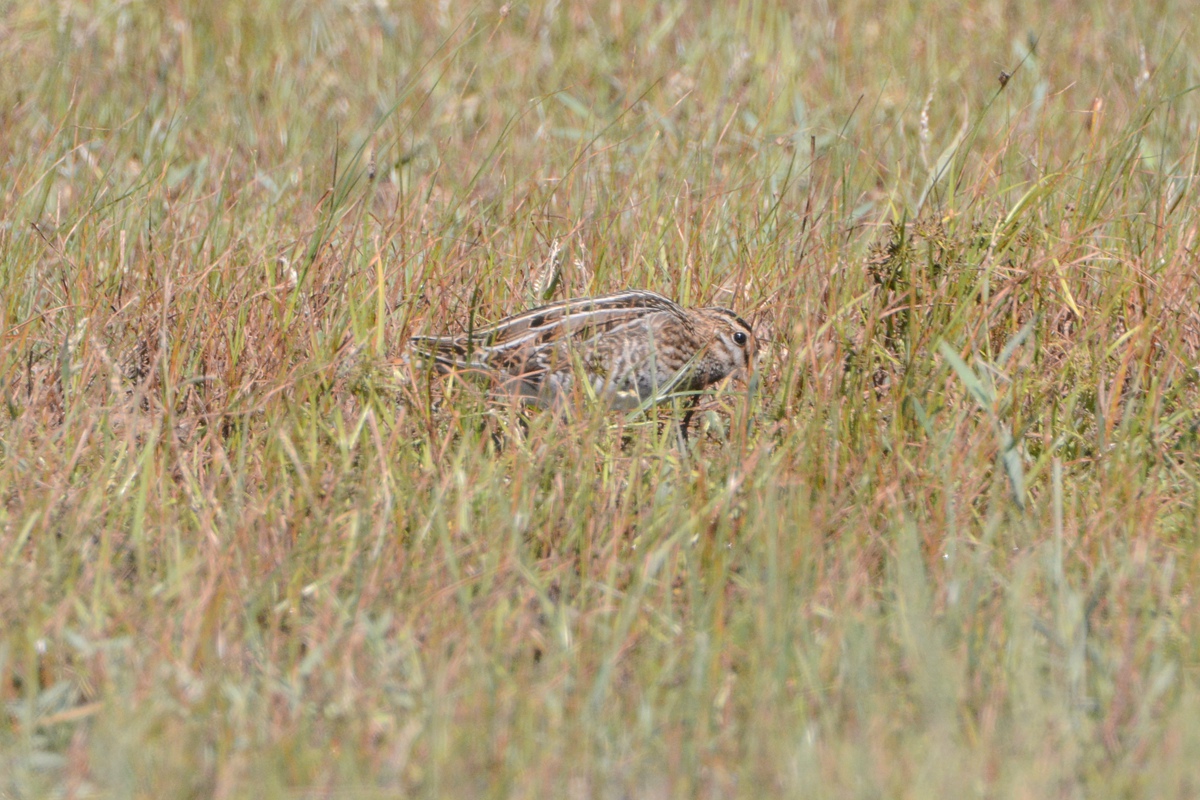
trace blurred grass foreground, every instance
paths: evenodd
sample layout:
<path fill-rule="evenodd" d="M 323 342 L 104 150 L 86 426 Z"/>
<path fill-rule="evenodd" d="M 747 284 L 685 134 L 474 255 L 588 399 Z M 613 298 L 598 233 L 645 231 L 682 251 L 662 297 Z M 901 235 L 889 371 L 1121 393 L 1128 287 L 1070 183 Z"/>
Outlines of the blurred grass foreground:
<path fill-rule="evenodd" d="M 169 2 L 60 0 L 0 6 L 0 797 L 1187 798 L 1200 794 L 1200 502 L 1197 16 L 1180 0 L 685 3 L 681 0 Z M 404 359 L 407 335 L 460 331 L 552 299 L 630 288 L 737 308 L 769 340 L 754 379 L 705 397 L 690 444 L 680 445 L 668 407 L 646 418 L 593 411 L 564 418 L 496 405 L 474 383 L 432 377 Z"/>

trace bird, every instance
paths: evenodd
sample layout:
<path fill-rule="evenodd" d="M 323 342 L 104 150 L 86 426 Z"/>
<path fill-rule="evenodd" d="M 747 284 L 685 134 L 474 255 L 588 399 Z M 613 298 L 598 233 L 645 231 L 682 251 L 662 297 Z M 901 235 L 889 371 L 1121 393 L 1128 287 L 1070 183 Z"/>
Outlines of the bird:
<path fill-rule="evenodd" d="M 600 296 L 571 299 L 537 307 L 460 336 L 412 336 L 408 342 L 413 352 L 442 371 L 471 371 L 491 377 L 501 393 L 542 406 L 560 405 L 578 389 L 616 410 L 646 408 L 673 396 L 691 397 L 731 375 L 751 372 L 759 344 L 751 325 L 733 311 L 723 307 L 685 307 L 657 293 L 644 290 L 628 290 Z"/>

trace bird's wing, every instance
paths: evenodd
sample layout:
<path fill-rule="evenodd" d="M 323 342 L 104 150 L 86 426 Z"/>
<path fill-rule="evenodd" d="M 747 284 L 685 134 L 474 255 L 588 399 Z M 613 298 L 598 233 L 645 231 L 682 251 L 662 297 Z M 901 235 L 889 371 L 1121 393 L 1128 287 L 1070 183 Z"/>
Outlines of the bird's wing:
<path fill-rule="evenodd" d="M 666 311 L 683 315 L 683 310 L 672 301 L 655 293 L 644 291 L 626 291 L 597 297 L 567 300 L 533 309 L 507 318 L 476 332 L 476 336 L 488 346 L 523 346 L 534 341 L 544 343 L 552 339 L 574 338 L 584 331 L 594 330 L 598 333 L 611 327 L 653 312 Z"/>
<path fill-rule="evenodd" d="M 471 332 L 470 336 L 445 337 L 413 336 L 409 344 L 419 353 L 445 367 L 470 368 L 502 368 L 520 362 L 523 371 L 543 369 L 550 360 L 550 353 L 566 346 L 584 345 L 605 333 L 640 319 L 646 315 L 665 311 L 686 320 L 686 312 L 674 302 L 656 293 L 641 290 L 621 292 L 597 297 L 566 300 L 532 309 Z"/>

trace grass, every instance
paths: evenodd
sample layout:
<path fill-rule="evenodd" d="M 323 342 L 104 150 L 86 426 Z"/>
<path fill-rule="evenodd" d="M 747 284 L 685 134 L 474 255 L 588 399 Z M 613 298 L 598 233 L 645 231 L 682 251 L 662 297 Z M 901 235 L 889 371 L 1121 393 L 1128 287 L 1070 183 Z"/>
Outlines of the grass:
<path fill-rule="evenodd" d="M 486 796 L 491 797 L 1192 797 L 1200 753 L 1200 505 L 1197 100 L 1191 7 L 1183 3 L 957 4 L 622 3 L 159 3 L 8 3 L 0 24 L 0 797 Z M 566 420 L 535 413 L 525 426 L 468 384 L 431 379 L 402 360 L 406 335 L 462 329 L 534 305 L 547 291 L 547 258 L 559 249 L 557 297 L 636 287 L 739 310 L 770 340 L 754 381 L 707 399 L 698 436 L 681 448 L 668 424 L 594 412 Z"/>

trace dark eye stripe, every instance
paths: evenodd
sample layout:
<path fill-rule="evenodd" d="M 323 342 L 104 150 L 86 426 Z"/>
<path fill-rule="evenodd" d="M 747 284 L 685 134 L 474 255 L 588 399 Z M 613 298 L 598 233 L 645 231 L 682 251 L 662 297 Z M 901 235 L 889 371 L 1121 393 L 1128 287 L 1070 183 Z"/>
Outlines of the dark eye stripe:
<path fill-rule="evenodd" d="M 708 307 L 711 311 L 722 314 L 730 319 L 748 332 L 752 330 L 752 326 L 750 325 L 734 311 L 721 307 Z"/>

